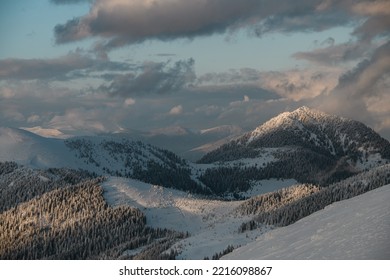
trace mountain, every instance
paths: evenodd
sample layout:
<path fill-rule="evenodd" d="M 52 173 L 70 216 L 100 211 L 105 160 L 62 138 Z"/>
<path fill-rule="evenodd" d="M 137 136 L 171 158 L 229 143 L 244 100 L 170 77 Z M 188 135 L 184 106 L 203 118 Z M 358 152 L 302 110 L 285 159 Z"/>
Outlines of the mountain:
<path fill-rule="evenodd" d="M 116 176 L 126 177 L 140 180 L 145 182 L 179 189 L 192 192 L 208 192 L 197 181 L 192 178 L 192 170 L 188 162 L 172 152 L 138 141 L 133 141 L 126 138 L 110 137 L 78 137 L 65 140 L 65 144 L 80 162 L 80 167 L 87 170 L 93 171 L 99 174 L 106 174 Z"/>
<path fill-rule="evenodd" d="M 110 136 L 90 136 L 61 139 L 46 138 L 21 129 L 2 127 L 0 131 L 0 162 L 11 161 L 33 168 L 69 168 L 85 170 L 100 175 L 110 175 L 127 177 L 142 180 L 148 183 L 157 184 L 193 192 L 208 192 L 197 181 L 192 178 L 191 168 L 188 162 L 182 159 L 172 152 L 139 141 L 135 141 L 118 135 Z"/>
<path fill-rule="evenodd" d="M 77 162 L 73 155 L 69 153 L 63 139 L 46 138 L 25 130 L 21 129 L 5 127 L 0 127 L 0 161 L 13 161 L 17 163 L 38 168 L 61 167 L 72 167 L 77 166 Z"/>
<path fill-rule="evenodd" d="M 198 163 L 210 163 L 223 162 L 226 166 L 230 163 L 240 164 L 253 169 L 250 173 L 258 173 L 249 175 L 247 169 L 245 176 L 257 179 L 262 177 L 287 178 L 294 178 L 302 182 L 326 183 L 348 177 L 353 174 L 388 162 L 390 158 L 390 143 L 368 127 L 359 122 L 328 114 L 305 107 L 302 107 L 292 112 L 285 112 L 275 117 L 253 130 L 205 155 Z M 254 163 L 249 167 L 248 161 Z M 231 174 L 233 170 L 225 171 Z M 258 168 L 260 163 L 263 168 Z"/>
<path fill-rule="evenodd" d="M 261 147 L 273 147 L 292 146 L 296 145 L 310 148 L 324 154 L 339 157 L 347 156 L 354 161 L 362 160 L 378 154 L 384 158 L 390 158 L 390 153 L 389 142 L 381 137 L 371 129 L 359 122 L 336 116 L 323 113 L 319 111 L 310 109 L 306 107 L 302 107 L 292 112 L 284 113 L 272 119 L 249 133 L 242 139 L 246 144 L 256 148 Z"/>

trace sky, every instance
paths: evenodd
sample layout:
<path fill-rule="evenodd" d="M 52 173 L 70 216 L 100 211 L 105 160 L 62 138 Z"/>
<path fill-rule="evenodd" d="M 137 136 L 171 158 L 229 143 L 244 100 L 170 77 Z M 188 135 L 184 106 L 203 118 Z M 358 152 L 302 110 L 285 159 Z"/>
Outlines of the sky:
<path fill-rule="evenodd" d="M 0 6 L 0 126 L 25 128 L 46 135 L 77 135 L 107 133 L 133 129 L 146 131 L 180 126 L 196 131 L 222 125 L 236 125 L 250 131 L 280 112 L 293 110 L 303 105 L 363 122 L 390 140 L 390 2 L 386 0 L 114 0 L 107 1 L 99 0 L 1 0 Z"/>

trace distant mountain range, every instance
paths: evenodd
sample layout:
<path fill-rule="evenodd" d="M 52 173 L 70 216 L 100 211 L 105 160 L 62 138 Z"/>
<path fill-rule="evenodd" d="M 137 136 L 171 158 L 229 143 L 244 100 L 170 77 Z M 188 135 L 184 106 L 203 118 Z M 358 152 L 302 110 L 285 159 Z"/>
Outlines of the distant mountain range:
<path fill-rule="evenodd" d="M 282 113 L 250 132 L 236 136 L 242 132 L 241 128 L 233 126 L 223 126 L 203 130 L 198 133 L 179 127 L 173 127 L 167 130 L 159 130 L 145 137 L 156 145 L 146 144 L 125 132 L 108 135 L 77 137 L 65 139 L 45 138 L 21 129 L 7 128 L 0 128 L 0 161 L 10 161 L 37 168 L 64 167 L 86 170 L 98 174 L 119 176 L 138 179 L 146 182 L 198 193 L 217 194 L 235 193 L 246 191 L 259 181 L 272 178 L 291 179 L 304 183 L 328 184 L 349 177 L 359 172 L 390 162 L 390 144 L 371 129 L 359 122 L 326 114 L 306 107 L 302 107 L 292 112 Z M 200 137 L 207 143 L 197 149 L 204 151 L 214 148 L 219 143 L 219 147 L 206 154 L 195 165 L 172 152 L 158 147 L 176 144 L 197 137 L 194 141 L 189 140 L 189 147 L 199 142 Z"/>
<path fill-rule="evenodd" d="M 134 130 L 126 130 L 113 134 L 109 134 L 109 136 L 118 136 L 138 140 L 165 149 L 169 150 L 186 159 L 192 161 L 198 161 L 202 156 L 237 137 L 242 135 L 245 131 L 241 128 L 233 125 L 223 125 L 215 127 L 199 130 L 193 130 L 180 126 L 171 126 L 152 130 L 147 132 Z"/>

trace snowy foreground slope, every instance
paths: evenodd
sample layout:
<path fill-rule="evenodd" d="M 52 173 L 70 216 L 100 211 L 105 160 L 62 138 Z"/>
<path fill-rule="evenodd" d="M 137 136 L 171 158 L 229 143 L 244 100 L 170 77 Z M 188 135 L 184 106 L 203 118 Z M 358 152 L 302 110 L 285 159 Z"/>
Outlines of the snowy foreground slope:
<path fill-rule="evenodd" d="M 206 257 L 211 258 L 215 253 L 219 253 L 226 249 L 229 245 L 236 247 L 244 245 L 253 240 L 263 232 L 256 231 L 241 233 L 238 230 L 241 224 L 250 220 L 252 216 L 239 215 L 235 210 L 243 201 L 223 201 L 207 199 L 203 199 L 181 191 L 148 184 L 135 180 L 116 177 L 109 177 L 109 179 L 102 184 L 106 201 L 112 206 L 128 205 L 139 208 L 145 215 L 147 219 L 147 226 L 172 229 L 182 232 L 188 232 L 191 236 L 175 244 L 175 249 L 180 252 L 176 259 L 202 259 Z M 262 230 L 266 231 L 267 227 Z"/>
<path fill-rule="evenodd" d="M 382 187 L 345 201 L 335 203 L 289 226 L 272 230 L 258 237 L 257 240 L 239 248 L 221 259 L 348 259 L 390 259 L 390 184 Z"/>

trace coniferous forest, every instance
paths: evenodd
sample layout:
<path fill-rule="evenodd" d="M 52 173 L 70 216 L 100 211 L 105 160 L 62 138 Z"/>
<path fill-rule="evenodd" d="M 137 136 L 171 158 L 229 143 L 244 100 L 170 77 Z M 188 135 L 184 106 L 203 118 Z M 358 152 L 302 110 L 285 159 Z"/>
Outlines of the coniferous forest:
<path fill-rule="evenodd" d="M 50 170 L 45 172 L 55 175 L 57 180 L 53 184 L 39 181 L 41 171 L 19 169 L 15 163 L 6 163 L 1 165 L 2 179 L 2 199 L 5 203 L 12 195 L 6 192 L 4 176 L 9 180 L 17 178 L 18 182 L 13 184 L 17 198 L 4 205 L 0 217 L 0 259 L 116 259 L 120 258 L 155 259 L 170 259 L 175 257 L 175 251 L 165 252 L 173 242 L 186 236 L 186 234 L 164 229 L 146 227 L 146 218 L 140 210 L 126 206 L 114 208 L 108 206 L 103 197 L 103 191 L 99 184 L 105 179 L 101 178 L 89 178 L 90 175 L 69 170 Z M 122 254 L 135 249 L 142 249 L 136 254 Z M 20 177 L 23 172 L 25 177 Z"/>

